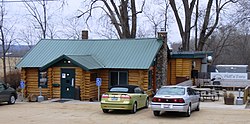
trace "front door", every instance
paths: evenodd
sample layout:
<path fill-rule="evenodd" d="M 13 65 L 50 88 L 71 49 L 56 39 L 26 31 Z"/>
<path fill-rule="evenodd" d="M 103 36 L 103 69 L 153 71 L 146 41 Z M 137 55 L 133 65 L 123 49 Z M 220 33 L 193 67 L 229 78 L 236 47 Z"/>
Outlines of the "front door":
<path fill-rule="evenodd" d="M 75 69 L 61 69 L 61 98 L 63 98 L 74 99 L 75 87 Z"/>

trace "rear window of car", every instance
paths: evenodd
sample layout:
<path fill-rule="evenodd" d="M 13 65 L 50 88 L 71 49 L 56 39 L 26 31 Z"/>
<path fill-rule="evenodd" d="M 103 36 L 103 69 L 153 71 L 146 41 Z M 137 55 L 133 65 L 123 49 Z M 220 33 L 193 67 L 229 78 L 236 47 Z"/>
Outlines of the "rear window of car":
<path fill-rule="evenodd" d="M 177 87 L 166 87 L 159 89 L 157 92 L 158 95 L 184 95 L 185 93 L 185 88 Z"/>
<path fill-rule="evenodd" d="M 110 91 L 111 92 L 128 92 L 130 90 L 128 88 L 122 87 L 113 87 L 115 88 L 111 88 Z"/>

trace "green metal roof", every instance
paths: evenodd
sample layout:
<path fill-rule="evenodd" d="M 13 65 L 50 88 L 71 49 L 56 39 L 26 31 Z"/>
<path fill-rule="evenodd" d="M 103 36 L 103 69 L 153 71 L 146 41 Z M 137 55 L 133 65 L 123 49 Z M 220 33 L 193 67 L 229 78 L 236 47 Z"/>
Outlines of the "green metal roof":
<path fill-rule="evenodd" d="M 97 69 L 99 69 L 105 67 L 93 57 L 90 55 L 63 55 L 49 63 L 39 69 L 42 70 L 43 70 L 64 59 L 70 60 L 73 64 L 78 66 L 86 70 Z"/>
<path fill-rule="evenodd" d="M 77 65 L 85 69 L 89 69 L 110 68 L 141 69 L 148 69 L 160 48 L 162 44 L 161 40 L 153 39 L 117 39 L 95 40 L 73 40 L 51 39 L 43 39 L 32 49 L 31 49 L 17 65 L 17 67 L 33 67 L 46 68 L 64 58 L 68 59 L 72 61 Z"/>
<path fill-rule="evenodd" d="M 179 52 L 171 52 L 170 55 L 171 58 L 205 58 L 207 56 L 212 56 L 213 52 L 211 51 L 191 51 L 193 52 L 186 51 L 182 52 L 178 51 Z"/>

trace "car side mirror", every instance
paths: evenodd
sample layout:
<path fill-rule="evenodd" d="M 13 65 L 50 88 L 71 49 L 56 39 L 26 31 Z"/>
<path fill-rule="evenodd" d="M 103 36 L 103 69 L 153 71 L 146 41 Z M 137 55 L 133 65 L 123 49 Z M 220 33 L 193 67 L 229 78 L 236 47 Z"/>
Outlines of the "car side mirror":
<path fill-rule="evenodd" d="M 5 90 L 6 89 L 9 87 L 7 84 L 3 84 Z"/>

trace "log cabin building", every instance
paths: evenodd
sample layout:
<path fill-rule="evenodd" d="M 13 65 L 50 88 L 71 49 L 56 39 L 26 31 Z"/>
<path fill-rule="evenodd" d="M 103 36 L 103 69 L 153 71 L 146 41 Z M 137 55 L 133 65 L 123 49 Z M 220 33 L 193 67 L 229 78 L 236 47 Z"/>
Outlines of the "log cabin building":
<path fill-rule="evenodd" d="M 138 85 L 145 90 L 151 89 L 155 82 L 151 79 L 156 75 L 148 72 L 153 71 L 155 58 L 163 43 L 161 39 L 151 38 L 153 39 L 117 39 L 95 40 L 86 39 L 78 40 L 46 39 L 40 40 L 36 46 L 27 53 L 24 57 L 16 66 L 21 69 L 21 78 L 25 83 L 25 93 L 26 97 L 32 95 L 39 96 L 39 86 L 42 90 L 42 95 L 48 98 L 61 98 L 87 100 L 97 99 L 98 95 L 98 88 L 96 85 L 96 78 L 102 78 L 102 83 L 100 87 L 101 93 L 105 93 L 110 86 L 116 85 L 127 84 Z"/>
<path fill-rule="evenodd" d="M 210 63 L 211 60 L 210 60 L 213 53 L 212 51 L 196 51 L 192 52 L 188 51 L 182 52 L 184 51 L 180 51 L 176 52 L 171 52 L 168 61 L 168 73 L 167 71 L 168 76 L 167 79 L 168 85 L 175 85 L 186 80 L 193 80 L 193 83 L 195 83 L 195 79 L 199 78 L 198 77 L 198 74 L 205 73 L 207 73 L 207 68 Z"/>

